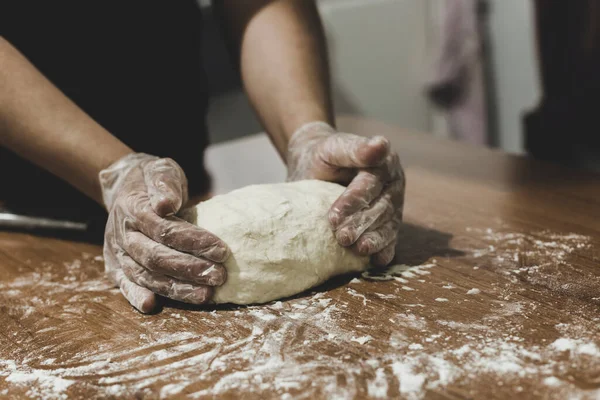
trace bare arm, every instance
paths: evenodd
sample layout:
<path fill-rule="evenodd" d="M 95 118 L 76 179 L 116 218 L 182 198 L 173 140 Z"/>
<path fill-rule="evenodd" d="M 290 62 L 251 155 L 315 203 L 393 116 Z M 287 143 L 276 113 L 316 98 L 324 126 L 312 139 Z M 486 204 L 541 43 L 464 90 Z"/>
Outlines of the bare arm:
<path fill-rule="evenodd" d="M 374 265 L 388 265 L 394 256 L 398 229 L 402 216 L 404 193 L 404 176 L 397 154 L 390 149 L 389 142 L 383 137 L 363 138 L 352 134 L 336 132 L 333 122 L 325 39 L 314 0 L 222 0 L 219 4 L 232 40 L 240 49 L 240 66 L 246 90 L 267 131 L 288 167 L 288 180 L 317 179 L 345 184 L 347 188 L 330 209 L 329 220 L 339 243 L 346 247 L 352 246 L 359 254 L 370 255 Z"/>
<path fill-rule="evenodd" d="M 105 236 L 104 253 L 107 272 L 131 304 L 144 313 L 154 309 L 158 300 L 156 293 L 191 303 L 202 303 L 210 298 L 213 286 L 220 285 L 225 281 L 226 271 L 220 263 L 229 255 L 227 246 L 210 233 L 169 215 L 177 211 L 187 201 L 187 181 L 184 173 L 174 161 L 145 154 L 137 154 L 95 122 L 48 81 L 4 38 L 0 37 L 0 146 L 4 146 L 62 178 L 107 208 L 109 215 Z"/>
<path fill-rule="evenodd" d="M 289 137 L 301 126 L 312 121 L 323 121 L 332 124 L 333 120 L 327 57 L 324 33 L 315 3 L 311 0 L 223 0 L 217 3 L 232 43 L 239 49 L 241 72 L 246 91 L 266 130 L 271 137 L 281 156 L 285 159 Z"/>
<path fill-rule="evenodd" d="M 2 37 L 0 37 L 0 146 L 5 147 L 63 179 L 102 205 L 102 196 L 98 176 L 99 172 L 123 156 L 133 151 L 94 121 L 56 88 L 16 49 Z"/>

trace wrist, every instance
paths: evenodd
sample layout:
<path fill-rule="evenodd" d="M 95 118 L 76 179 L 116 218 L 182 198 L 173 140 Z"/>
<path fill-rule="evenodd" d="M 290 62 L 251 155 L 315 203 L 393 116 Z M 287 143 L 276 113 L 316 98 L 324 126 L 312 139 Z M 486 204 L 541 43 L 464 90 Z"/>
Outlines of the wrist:
<path fill-rule="evenodd" d="M 336 133 L 336 129 L 326 122 L 322 121 L 313 121 L 300 126 L 292 135 L 288 143 L 287 154 L 288 180 L 296 180 L 301 179 L 305 175 L 301 172 L 306 169 L 301 166 L 305 167 L 311 164 L 311 158 L 314 152 L 314 147 L 319 142 L 325 138 Z"/>
<path fill-rule="evenodd" d="M 125 178 L 131 170 L 137 167 L 144 162 L 158 159 L 158 157 L 153 156 L 143 153 L 130 153 L 118 159 L 106 168 L 100 171 L 98 175 L 102 197 L 102 201 L 107 211 L 111 210 L 118 193 L 121 191 Z"/>
<path fill-rule="evenodd" d="M 299 127 L 291 136 L 288 143 L 288 151 L 304 144 L 309 143 L 317 139 L 336 133 L 336 129 L 328 123 L 323 121 L 311 121 L 313 122 L 306 123 Z"/>

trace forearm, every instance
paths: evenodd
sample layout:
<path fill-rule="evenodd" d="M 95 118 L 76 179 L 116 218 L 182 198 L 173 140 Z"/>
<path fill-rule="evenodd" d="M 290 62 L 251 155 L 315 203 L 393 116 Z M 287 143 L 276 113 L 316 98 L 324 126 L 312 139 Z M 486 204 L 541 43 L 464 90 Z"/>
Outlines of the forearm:
<path fill-rule="evenodd" d="M 316 121 L 333 122 L 328 66 L 325 40 L 322 25 L 314 2 L 310 0 L 224 0 L 222 4 L 222 13 L 234 41 L 240 50 L 240 68 L 246 91 L 266 130 L 271 137 L 281 156 L 285 159 L 288 140 L 294 131 L 305 123 Z"/>
<path fill-rule="evenodd" d="M 0 145 L 7 148 L 68 182 L 102 205 L 102 197 L 97 174 L 118 159 L 132 151 L 93 120 L 57 89 L 21 54 L 9 43 L 0 36 Z"/>

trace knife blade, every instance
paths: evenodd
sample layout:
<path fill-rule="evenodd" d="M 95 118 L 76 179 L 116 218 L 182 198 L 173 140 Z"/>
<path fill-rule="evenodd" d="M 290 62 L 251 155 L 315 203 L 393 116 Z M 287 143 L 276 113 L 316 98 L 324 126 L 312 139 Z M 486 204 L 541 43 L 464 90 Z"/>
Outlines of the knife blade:
<path fill-rule="evenodd" d="M 84 231 L 88 230 L 88 223 L 42 217 L 22 215 L 9 212 L 0 211 L 0 228 L 13 228 L 32 230 L 40 229 L 44 230 L 48 229 L 59 230 Z"/>

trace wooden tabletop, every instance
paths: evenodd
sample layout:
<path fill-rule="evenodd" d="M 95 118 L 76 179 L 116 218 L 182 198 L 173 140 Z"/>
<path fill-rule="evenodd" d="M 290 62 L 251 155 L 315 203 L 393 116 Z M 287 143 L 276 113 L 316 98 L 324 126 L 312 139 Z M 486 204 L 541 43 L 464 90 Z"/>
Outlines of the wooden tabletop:
<path fill-rule="evenodd" d="M 406 132 L 380 123 L 346 118 L 339 126 L 364 134 L 387 134 L 400 154 L 407 173 L 406 219 L 393 268 L 363 277 L 342 277 L 302 296 L 260 306 L 195 309 L 170 302 L 156 315 L 143 315 L 133 310 L 104 277 L 100 246 L 78 242 L 13 233 L 0 232 L 0 398 L 259 398 L 354 398 L 461 399 L 600 398 L 600 176 L 559 168 L 496 152 Z"/>

